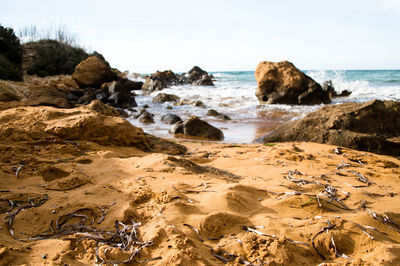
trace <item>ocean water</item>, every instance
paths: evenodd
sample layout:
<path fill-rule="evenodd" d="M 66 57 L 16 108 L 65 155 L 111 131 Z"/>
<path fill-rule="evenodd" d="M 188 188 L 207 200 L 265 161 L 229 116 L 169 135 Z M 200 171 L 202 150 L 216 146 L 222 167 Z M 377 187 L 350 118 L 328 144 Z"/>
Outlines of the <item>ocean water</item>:
<path fill-rule="evenodd" d="M 198 116 L 224 131 L 225 138 L 224 142 L 235 143 L 251 143 L 255 138 L 266 134 L 285 121 L 302 117 L 308 113 L 319 108 L 324 105 L 305 106 L 289 105 L 271 105 L 259 104 L 255 94 L 257 86 L 253 71 L 240 71 L 236 72 L 212 72 L 215 78 L 215 87 L 189 86 L 176 86 L 155 92 L 148 96 L 142 95 L 135 96 L 139 106 L 150 105 L 148 111 L 155 114 L 155 124 L 143 124 L 132 118 L 128 120 L 136 126 L 142 127 L 144 131 L 161 137 L 173 138 L 174 136 L 168 133 L 171 126 L 164 124 L 160 121 L 162 115 L 168 113 L 174 113 L 185 119 L 193 115 Z M 373 99 L 392 100 L 400 100 L 400 70 L 304 70 L 305 73 L 321 84 L 327 80 L 331 80 L 337 92 L 347 90 L 351 92 L 351 96 L 333 99 L 332 104 L 347 102 L 365 102 Z M 195 107 L 190 105 L 174 106 L 173 103 L 153 104 L 151 99 L 161 92 L 175 94 L 182 99 L 195 100 L 201 100 L 207 108 Z M 230 117 L 232 121 L 223 121 L 206 115 L 208 109 L 213 109 Z M 167 110 L 168 105 L 173 110 Z"/>

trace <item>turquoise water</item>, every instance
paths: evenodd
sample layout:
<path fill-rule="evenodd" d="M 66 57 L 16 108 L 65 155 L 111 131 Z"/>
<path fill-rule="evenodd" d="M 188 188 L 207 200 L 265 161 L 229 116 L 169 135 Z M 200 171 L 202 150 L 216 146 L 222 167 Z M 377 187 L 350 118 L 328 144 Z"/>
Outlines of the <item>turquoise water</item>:
<path fill-rule="evenodd" d="M 144 125 L 133 119 L 129 120 L 135 125 L 141 127 L 146 131 L 152 134 L 163 137 L 173 137 L 168 132 L 170 126 L 160 122 L 161 115 L 168 113 L 174 113 L 185 119 L 192 115 L 196 115 L 223 130 L 225 137 L 225 142 L 250 143 L 254 138 L 266 134 L 281 123 L 293 119 L 297 119 L 319 108 L 324 105 L 304 106 L 282 105 L 260 105 L 255 95 L 257 85 L 254 75 L 254 71 L 234 71 L 232 72 L 212 72 L 215 78 L 215 87 L 181 86 L 176 86 L 162 90 L 162 92 L 178 95 L 181 99 L 200 100 L 205 104 L 207 108 L 196 107 L 188 105 L 182 106 L 174 106 L 170 103 L 152 104 L 152 98 L 161 91 L 155 92 L 149 96 L 140 95 L 135 98 L 139 106 L 146 104 L 150 105 L 149 111 L 155 115 L 156 124 Z M 338 92 L 345 90 L 351 91 L 351 95 L 347 97 L 334 99 L 332 104 L 352 101 L 363 102 L 374 99 L 391 100 L 400 100 L 400 70 L 304 70 L 305 73 L 321 84 L 327 80 L 332 80 L 334 86 Z M 207 109 L 214 109 L 229 116 L 233 119 L 227 122 L 206 116 Z M 166 110 L 167 106 L 171 106 L 173 110 Z"/>

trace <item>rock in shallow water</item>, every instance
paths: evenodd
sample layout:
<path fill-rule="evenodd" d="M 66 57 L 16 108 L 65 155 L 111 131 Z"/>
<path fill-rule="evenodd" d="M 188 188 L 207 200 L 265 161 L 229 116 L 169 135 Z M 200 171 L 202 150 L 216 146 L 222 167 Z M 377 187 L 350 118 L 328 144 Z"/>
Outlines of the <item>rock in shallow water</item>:
<path fill-rule="evenodd" d="M 329 105 L 309 114 L 305 117 L 299 120 L 288 122 L 278 127 L 273 131 L 267 135 L 255 140 L 255 142 L 265 143 L 272 142 L 303 141 L 309 141 L 336 145 L 358 150 L 367 151 L 382 154 L 400 156 L 400 102 L 394 101 L 386 101 L 374 100 L 364 103 L 346 103 L 338 105 Z"/>
<path fill-rule="evenodd" d="M 268 104 L 301 104 L 308 105 L 325 103 L 326 104 L 331 102 L 328 92 L 323 90 L 321 86 L 311 78 L 298 69 L 291 63 L 287 61 L 282 61 L 277 63 L 265 61 L 258 64 L 255 75 L 258 85 L 256 95 L 260 102 L 264 102 Z"/>
<path fill-rule="evenodd" d="M 175 114 L 169 114 L 171 113 L 164 115 L 161 117 L 161 121 L 167 124 L 174 124 L 178 122 L 181 122 L 182 120 L 179 116 Z"/>
<path fill-rule="evenodd" d="M 173 126 L 170 131 L 173 134 L 181 134 L 209 139 L 212 140 L 223 140 L 224 136 L 223 132 L 219 129 L 215 127 L 195 116 L 194 116 L 182 123 L 178 123 Z"/>

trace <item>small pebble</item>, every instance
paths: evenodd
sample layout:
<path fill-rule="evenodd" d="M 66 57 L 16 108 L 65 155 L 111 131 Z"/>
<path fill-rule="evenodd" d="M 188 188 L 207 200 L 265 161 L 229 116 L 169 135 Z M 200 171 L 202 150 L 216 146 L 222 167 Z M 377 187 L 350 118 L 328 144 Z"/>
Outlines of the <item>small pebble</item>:
<path fill-rule="evenodd" d="M 49 256 L 46 254 L 42 254 L 41 257 L 43 259 L 45 259 Z"/>

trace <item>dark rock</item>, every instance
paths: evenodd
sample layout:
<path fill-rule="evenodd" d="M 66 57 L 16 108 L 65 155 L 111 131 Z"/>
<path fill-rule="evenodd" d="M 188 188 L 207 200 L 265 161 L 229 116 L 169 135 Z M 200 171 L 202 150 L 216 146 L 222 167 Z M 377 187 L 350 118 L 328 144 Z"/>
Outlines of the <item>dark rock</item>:
<path fill-rule="evenodd" d="M 170 133 L 175 134 L 184 134 L 184 129 L 183 122 L 177 122 L 179 123 L 175 123 L 172 127 L 171 126 Z"/>
<path fill-rule="evenodd" d="M 144 109 L 142 109 L 139 114 L 134 118 L 138 118 L 141 123 L 149 124 L 150 123 L 155 123 L 154 118 L 154 114 L 152 114 L 146 110 Z"/>
<path fill-rule="evenodd" d="M 84 90 L 84 94 L 79 98 L 78 103 L 79 104 L 88 104 L 93 100 L 96 98 L 96 90 L 93 88 L 87 88 Z"/>
<path fill-rule="evenodd" d="M 153 103 L 173 102 L 175 102 L 179 100 L 179 97 L 175 95 L 172 94 L 160 93 L 153 98 Z"/>
<path fill-rule="evenodd" d="M 167 106 L 166 109 L 168 110 L 172 110 L 173 109 L 172 106 Z"/>
<path fill-rule="evenodd" d="M 183 134 L 187 135 L 192 136 L 200 137 L 213 140 L 223 140 L 224 136 L 223 132 L 219 129 L 202 120 L 195 116 L 194 116 L 186 120 L 183 124 Z"/>
<path fill-rule="evenodd" d="M 117 112 L 118 111 L 120 115 L 120 117 L 124 117 L 125 118 L 129 116 L 128 114 L 125 110 L 120 108 L 116 108 Z"/>
<path fill-rule="evenodd" d="M 146 109 L 150 107 L 150 106 L 146 104 L 142 106 L 142 108 Z"/>
<path fill-rule="evenodd" d="M 122 83 L 124 87 L 125 87 L 130 91 L 137 90 L 141 90 L 144 83 L 140 81 L 133 81 L 125 78 L 121 78 L 121 79 L 117 80 Z"/>
<path fill-rule="evenodd" d="M 212 76 L 207 73 L 207 72 L 203 70 L 199 67 L 198 66 L 194 66 L 188 73 L 189 81 L 192 85 L 201 86 L 214 86 L 213 80 Z"/>
<path fill-rule="evenodd" d="M 135 107 L 137 106 L 137 104 L 134 97 L 131 92 L 131 88 L 129 85 L 130 83 L 125 80 L 120 80 L 107 83 L 102 84 L 102 89 L 108 91 L 109 96 L 107 100 L 108 103 L 116 107 L 124 108 Z"/>
<path fill-rule="evenodd" d="M 161 121 L 167 124 L 174 124 L 178 122 L 181 122 L 182 120 L 178 115 L 172 114 L 168 113 L 170 114 L 167 114 L 161 117 Z"/>
<path fill-rule="evenodd" d="M 302 119 L 288 122 L 278 127 L 266 136 L 256 139 L 255 142 L 260 142 L 264 143 L 273 142 L 301 141 L 308 141 L 331 144 L 346 147 L 353 149 L 396 156 L 400 155 L 400 102 L 392 101 L 384 101 L 375 100 L 364 103 L 346 103 L 338 105 L 329 105 L 309 114 Z"/>
<path fill-rule="evenodd" d="M 227 121 L 232 119 L 229 116 L 222 114 L 217 111 L 213 109 L 209 109 L 206 114 L 208 116 L 218 117 L 217 118 Z"/>
<path fill-rule="evenodd" d="M 350 95 L 352 93 L 347 90 L 343 90 L 340 94 L 338 94 L 333 85 L 333 82 L 330 80 L 326 81 L 322 84 L 322 86 L 323 90 L 328 92 L 330 97 L 330 98 L 341 97 L 346 97 Z"/>
<path fill-rule="evenodd" d="M 255 75 L 258 85 L 256 95 L 260 102 L 271 104 L 297 104 L 306 105 L 326 103 L 326 104 L 331 102 L 328 91 L 323 90 L 321 86 L 311 78 L 299 70 L 291 63 L 287 61 L 283 61 L 276 63 L 266 61 L 260 63 L 257 67 Z"/>

